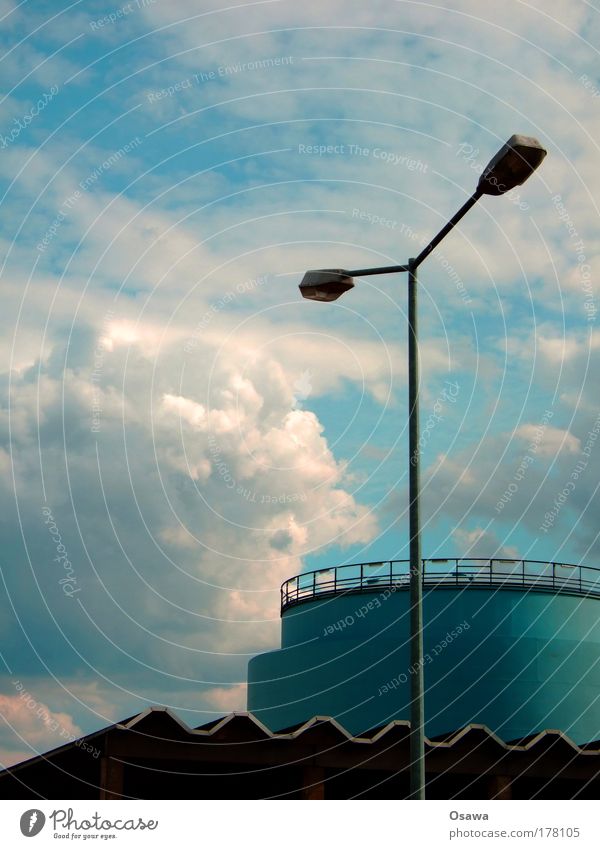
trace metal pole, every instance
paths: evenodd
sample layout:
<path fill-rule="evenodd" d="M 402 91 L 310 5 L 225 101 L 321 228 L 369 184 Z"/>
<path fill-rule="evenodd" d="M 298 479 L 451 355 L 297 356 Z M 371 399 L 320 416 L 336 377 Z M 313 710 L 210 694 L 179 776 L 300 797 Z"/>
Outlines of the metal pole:
<path fill-rule="evenodd" d="M 410 539 L 410 655 L 411 659 L 410 692 L 411 697 L 410 764 L 410 799 L 425 799 L 424 740 L 424 685 L 423 662 L 422 570 L 419 505 L 420 493 L 419 365 L 417 311 L 417 268 L 411 258 L 408 265 L 408 361 L 409 383 L 409 517 Z"/>
<path fill-rule="evenodd" d="M 475 192 L 420 253 L 405 265 L 381 267 L 342 272 L 345 276 L 356 277 L 389 273 L 408 272 L 408 318 L 409 322 L 408 341 L 409 397 L 409 496 L 410 556 L 410 595 L 411 613 L 410 626 L 411 662 L 410 689 L 411 693 L 410 772 L 410 799 L 425 799 L 424 740 L 424 700 L 422 591 L 423 569 L 421 553 L 419 505 L 420 492 L 419 409 L 419 368 L 417 338 L 417 268 L 480 198 L 482 193 L 478 187 Z M 455 581 L 459 581 L 458 565 Z"/>

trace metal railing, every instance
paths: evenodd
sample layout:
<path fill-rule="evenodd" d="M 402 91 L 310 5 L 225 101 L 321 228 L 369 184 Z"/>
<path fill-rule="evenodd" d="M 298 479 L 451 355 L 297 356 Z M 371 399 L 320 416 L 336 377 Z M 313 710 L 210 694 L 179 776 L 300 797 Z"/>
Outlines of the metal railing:
<path fill-rule="evenodd" d="M 531 590 L 600 597 L 600 569 L 576 565 L 544 561 L 496 559 L 459 558 L 441 559 L 423 559 L 423 587 L 429 589 L 455 587 L 525 588 Z M 284 582 L 281 588 L 281 612 L 294 605 L 326 596 L 362 592 L 409 589 L 409 560 L 344 565 L 300 574 Z"/>

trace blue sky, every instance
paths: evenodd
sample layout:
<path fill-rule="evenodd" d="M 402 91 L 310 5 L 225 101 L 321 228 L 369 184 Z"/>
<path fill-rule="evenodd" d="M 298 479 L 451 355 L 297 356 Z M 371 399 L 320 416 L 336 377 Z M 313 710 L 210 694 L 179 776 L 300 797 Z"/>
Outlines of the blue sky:
<path fill-rule="evenodd" d="M 597 565 L 600 464 L 596 271 L 600 262 L 598 140 L 600 136 L 599 17 L 582 2 L 439 3 L 270 0 L 219 7 L 200 0 L 132 0 L 123 4 L 0 0 L 2 89 L 0 103 L 2 338 L 2 546 L 0 710 L 0 762 L 10 763 L 155 704 L 170 705 L 192 724 L 244 706 L 247 658 L 278 644 L 278 586 L 296 572 L 329 565 L 407 556 L 406 280 L 403 276 L 363 278 L 348 296 L 329 306 L 302 301 L 296 288 L 305 269 L 403 263 L 438 230 L 472 192 L 482 167 L 513 132 L 539 137 L 549 153 L 538 173 L 510 196 L 483 199 L 421 268 L 422 425 L 438 414 L 424 437 L 424 556 L 521 557 Z"/>

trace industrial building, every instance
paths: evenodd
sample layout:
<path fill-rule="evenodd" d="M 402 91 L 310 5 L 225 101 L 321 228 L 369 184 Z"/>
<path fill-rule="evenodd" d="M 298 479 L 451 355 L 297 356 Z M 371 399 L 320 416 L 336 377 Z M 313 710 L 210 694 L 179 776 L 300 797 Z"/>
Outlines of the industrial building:
<path fill-rule="evenodd" d="M 235 713 L 192 729 L 168 709 L 157 706 L 0 773 L 0 792 L 4 798 L 93 799 L 297 798 L 301 799 L 408 798 L 409 792 L 408 696 L 410 683 L 407 563 L 395 562 L 344 566 L 298 575 L 282 586 L 282 649 L 256 656 L 249 665 L 248 713 Z M 600 569 L 531 561 L 438 560 L 424 562 L 426 725 L 425 763 L 428 799 L 595 799 L 600 792 L 600 652 Z"/>

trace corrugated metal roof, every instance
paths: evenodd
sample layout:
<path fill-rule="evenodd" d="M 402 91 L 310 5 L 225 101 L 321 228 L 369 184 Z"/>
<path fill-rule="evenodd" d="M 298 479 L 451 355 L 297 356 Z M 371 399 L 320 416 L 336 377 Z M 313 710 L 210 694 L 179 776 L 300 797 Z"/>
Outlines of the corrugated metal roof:
<path fill-rule="evenodd" d="M 128 722 L 119 724 L 123 727 L 133 728 L 143 722 L 152 712 L 161 711 L 174 721 L 192 737 L 219 737 L 224 729 L 233 723 L 239 727 L 243 723 L 249 723 L 252 730 L 266 739 L 279 740 L 293 740 L 317 728 L 321 730 L 328 729 L 332 734 L 350 742 L 362 745 L 373 744 L 394 733 L 401 732 L 402 736 L 408 736 L 411 722 L 403 720 L 394 720 L 378 729 L 374 729 L 359 735 L 352 735 L 336 719 L 326 716 L 315 716 L 294 728 L 276 732 L 271 731 L 259 719 L 249 712 L 233 712 L 213 722 L 197 728 L 191 728 L 167 707 L 150 707 Z M 468 735 L 478 735 L 491 741 L 506 751 L 524 752 L 548 743 L 561 742 L 579 754 L 592 755 L 600 755 L 600 741 L 594 741 L 580 746 L 575 743 L 562 731 L 555 729 L 547 729 L 518 741 L 504 741 L 486 726 L 481 724 L 471 724 L 441 737 L 425 739 L 426 745 L 432 749 L 439 748 L 450 748 L 456 745 Z M 256 733 L 252 735 L 256 740 Z"/>
<path fill-rule="evenodd" d="M 349 744 L 359 747 L 374 747 L 379 743 L 390 746 L 409 736 L 410 722 L 402 720 L 393 720 L 384 726 L 356 736 L 347 731 L 336 719 L 326 716 L 315 716 L 295 728 L 273 732 L 250 712 L 234 712 L 196 728 L 191 727 L 168 707 L 153 706 L 134 716 L 50 751 L 36 756 L 0 772 L 0 776 L 32 765 L 39 761 L 47 761 L 82 742 L 87 742 L 109 731 L 134 731 L 156 739 L 157 732 L 166 739 L 192 743 L 207 742 L 226 745 L 258 742 L 262 740 L 281 741 L 294 741 L 300 739 L 308 744 L 330 745 Z M 593 757 L 600 755 L 600 741 L 595 741 L 579 746 L 560 730 L 547 729 L 518 741 L 506 742 L 484 725 L 471 724 L 438 738 L 425 738 L 426 751 L 433 752 L 462 747 L 469 749 L 490 745 L 500 752 L 541 754 L 550 747 L 564 748 L 574 756 Z"/>

